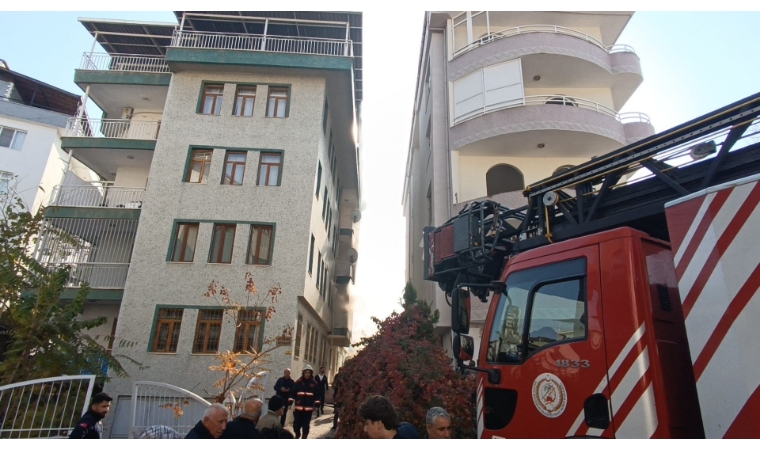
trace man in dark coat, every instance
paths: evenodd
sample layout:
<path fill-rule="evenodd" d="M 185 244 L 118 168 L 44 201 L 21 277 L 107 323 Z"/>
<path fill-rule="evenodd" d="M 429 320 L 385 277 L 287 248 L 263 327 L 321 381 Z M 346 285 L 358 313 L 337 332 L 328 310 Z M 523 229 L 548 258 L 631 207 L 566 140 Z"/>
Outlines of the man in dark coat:
<path fill-rule="evenodd" d="M 340 381 L 342 376 L 341 373 L 341 368 L 333 379 L 333 404 L 334 410 L 333 425 L 332 429 L 336 429 L 338 424 L 339 415 L 341 406 L 340 397 Z"/>
<path fill-rule="evenodd" d="M 328 379 L 325 373 L 325 367 L 320 367 L 319 374 L 316 375 L 315 378 L 318 383 L 319 387 L 319 391 L 318 396 L 320 402 L 320 406 L 317 410 L 317 417 L 324 413 L 325 395 L 329 387 L 328 384 Z"/>
<path fill-rule="evenodd" d="M 319 386 L 317 382 L 313 377 L 313 370 L 311 366 L 307 364 L 302 373 L 302 377 L 296 381 L 294 388 L 295 397 L 294 410 L 294 422 L 293 426 L 296 440 L 300 438 L 307 439 L 310 427 L 310 423 L 312 416 L 314 410 L 319 407 L 320 403 L 317 396 L 319 392 Z"/>
<path fill-rule="evenodd" d="M 221 439 L 260 439 L 260 434 L 257 428 L 257 423 L 261 415 L 263 406 L 263 402 L 257 398 L 253 398 L 245 402 L 243 413 L 233 420 L 228 423 L 224 432 Z"/>
<path fill-rule="evenodd" d="M 274 387 L 277 396 L 281 397 L 286 402 L 285 407 L 285 411 L 280 418 L 281 424 L 284 428 L 288 406 L 293 402 L 293 398 L 292 392 L 295 381 L 291 377 L 291 370 L 288 368 L 284 370 L 284 376 L 277 380 Z"/>
<path fill-rule="evenodd" d="M 205 410 L 203 419 L 197 423 L 193 429 L 185 436 L 185 439 L 217 439 L 221 437 L 226 428 L 229 416 L 229 413 L 226 407 L 217 403 L 211 405 Z"/>
<path fill-rule="evenodd" d="M 101 420 L 106 416 L 110 409 L 112 398 L 106 393 L 102 392 L 92 397 L 90 409 L 80 418 L 77 425 L 67 438 L 72 439 L 101 439 L 102 427 Z"/>

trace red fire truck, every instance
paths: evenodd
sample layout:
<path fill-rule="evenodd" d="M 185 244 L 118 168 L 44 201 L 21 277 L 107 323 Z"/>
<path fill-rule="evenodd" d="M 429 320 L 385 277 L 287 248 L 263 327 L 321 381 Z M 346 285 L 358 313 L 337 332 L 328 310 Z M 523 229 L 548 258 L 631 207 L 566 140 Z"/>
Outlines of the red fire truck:
<path fill-rule="evenodd" d="M 760 341 L 755 330 L 760 322 L 760 133 L 760 93 L 623 148 L 526 188 L 527 206 L 512 210 L 491 201 L 472 202 L 443 226 L 425 229 L 426 279 L 438 282 L 451 301 L 454 354 L 460 367 L 477 371 L 477 433 L 480 438 L 536 438 L 593 437 L 614 438 L 760 438 Z M 490 302 L 475 367 L 463 363 L 474 358 L 474 341 L 469 332 L 470 300 Z"/>

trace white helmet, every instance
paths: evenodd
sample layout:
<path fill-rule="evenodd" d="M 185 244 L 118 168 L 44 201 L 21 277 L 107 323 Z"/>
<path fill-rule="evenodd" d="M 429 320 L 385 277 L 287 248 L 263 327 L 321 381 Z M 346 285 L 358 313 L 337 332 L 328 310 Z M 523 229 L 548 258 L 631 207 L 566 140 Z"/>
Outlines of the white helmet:
<path fill-rule="evenodd" d="M 313 375 L 313 369 L 311 365 L 307 365 L 302 371 L 302 375 L 303 373 L 303 372 L 307 371 L 307 370 L 312 372 Z"/>

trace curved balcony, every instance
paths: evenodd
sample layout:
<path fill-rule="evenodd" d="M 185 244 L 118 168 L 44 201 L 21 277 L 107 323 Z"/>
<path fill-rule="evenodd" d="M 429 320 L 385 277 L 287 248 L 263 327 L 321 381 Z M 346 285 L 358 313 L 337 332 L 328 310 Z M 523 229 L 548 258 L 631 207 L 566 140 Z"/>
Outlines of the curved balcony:
<path fill-rule="evenodd" d="M 546 156 L 561 156 L 585 158 L 605 153 L 655 133 L 647 114 L 633 113 L 618 114 L 615 110 L 599 103 L 581 98 L 558 95 L 535 95 L 508 102 L 478 109 L 463 117 L 451 128 L 451 150 L 459 149 L 465 154 L 489 156 L 504 155 L 527 157 Z"/>

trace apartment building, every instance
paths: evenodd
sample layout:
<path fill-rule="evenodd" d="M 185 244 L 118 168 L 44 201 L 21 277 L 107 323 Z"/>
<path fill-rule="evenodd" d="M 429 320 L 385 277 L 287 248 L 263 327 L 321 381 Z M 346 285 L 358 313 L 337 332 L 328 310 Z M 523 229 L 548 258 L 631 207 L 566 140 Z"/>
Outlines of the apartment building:
<path fill-rule="evenodd" d="M 80 177 L 89 178 L 89 171 L 83 170 L 61 147 L 61 138 L 64 134 L 68 118 L 77 114 L 80 101 L 79 96 L 12 70 L 9 63 L 0 59 L 0 196 L 4 196 L 12 189 L 18 194 L 29 211 L 35 212 L 42 206 L 46 206 L 52 190 L 69 169 Z"/>
<path fill-rule="evenodd" d="M 422 35 L 414 113 L 409 144 L 403 202 L 407 233 L 406 252 L 406 276 L 418 288 L 420 297 L 431 300 L 442 314 L 438 329 L 443 347 L 451 349 L 450 308 L 442 292 L 435 283 L 424 281 L 423 228 L 429 226 L 440 226 L 470 202 L 490 198 L 510 208 L 526 205 L 522 192 L 530 184 L 655 133 L 645 113 L 618 113 L 643 80 L 640 61 L 632 47 L 616 42 L 634 12 L 536 12 L 452 11 L 426 13 Z M 473 305 L 473 334 L 478 349 L 488 305 L 475 301 Z"/>
<path fill-rule="evenodd" d="M 149 367 L 141 371 L 126 363 L 131 378 L 110 380 L 105 389 L 116 398 L 107 433 L 114 438 L 128 435 L 133 380 L 165 382 L 209 398 L 219 373 L 208 370 L 219 351 L 261 350 L 264 340 L 291 326 L 294 334 L 270 354 L 268 397 L 285 367 L 299 374 L 305 365 L 325 366 L 331 376 L 341 364 L 352 339 L 352 287 L 358 235 L 357 208 L 361 199 L 358 138 L 360 134 L 362 13 L 347 12 L 176 12 L 177 23 L 147 23 L 116 20 L 79 19 L 95 40 L 73 76 L 88 102 L 94 102 L 103 112 L 102 119 L 71 118 L 61 147 L 96 172 L 102 181 L 85 186 L 61 186 L 47 214 L 37 256 L 48 265 L 69 264 L 73 269 L 66 295 L 73 296 L 85 281 L 92 287 L 83 313 L 85 317 L 107 316 L 108 322 L 93 334 L 112 335 L 131 344 L 112 349 Z M 271 319 L 245 301 L 245 274 L 250 271 L 262 295 L 276 283 L 283 289 Z M 203 296 L 212 280 L 229 289 L 231 298 L 246 307 L 239 315 L 226 315 L 222 304 Z"/>

